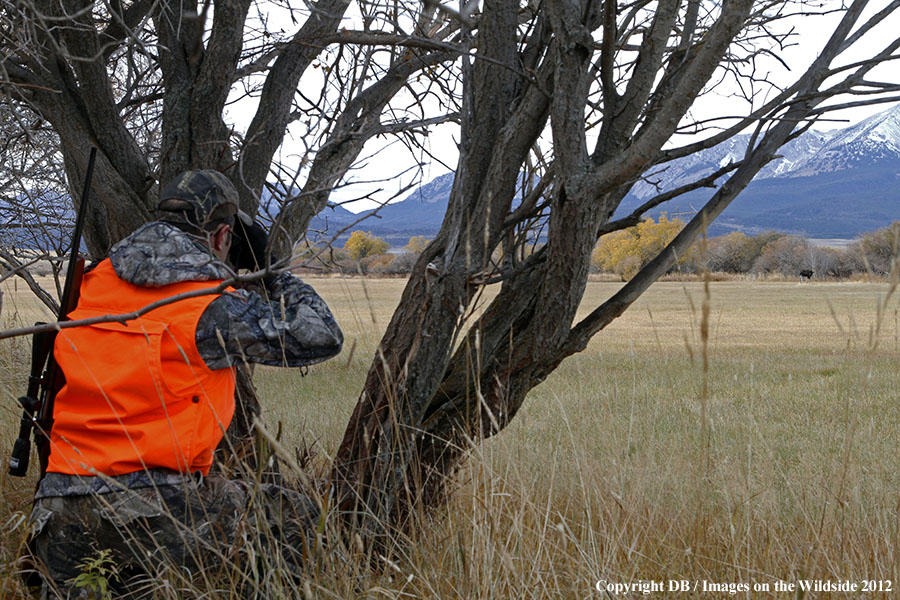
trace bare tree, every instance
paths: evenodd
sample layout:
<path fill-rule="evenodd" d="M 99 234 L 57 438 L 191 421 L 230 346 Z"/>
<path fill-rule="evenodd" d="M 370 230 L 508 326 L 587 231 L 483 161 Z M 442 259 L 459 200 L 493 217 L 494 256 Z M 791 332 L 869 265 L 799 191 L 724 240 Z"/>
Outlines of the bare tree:
<path fill-rule="evenodd" d="M 456 178 L 441 231 L 420 256 L 374 360 L 335 461 L 332 483 L 345 521 L 377 537 L 409 523 L 408 517 L 442 499 L 447 483 L 475 441 L 501 431 L 516 414 L 529 391 L 620 314 L 681 255 L 785 143 L 834 107 L 897 100 L 898 83 L 874 79 L 873 68 L 893 58 L 900 41 L 894 39 L 863 59 L 844 58 L 900 7 L 900 0 L 887 2 L 862 21 L 868 0 L 857 0 L 848 7 L 769 0 L 665 0 L 618 3 L 611 0 L 467 1 L 454 8 L 438 3 L 355 2 L 344 28 L 350 0 L 316 0 L 302 10 L 280 7 L 280 21 L 298 24 L 287 34 L 269 24 L 273 4 L 238 0 L 215 2 L 35 0 L 0 3 L 1 71 L 7 103 L 25 108 L 54 128 L 70 189 L 77 189 L 90 142 L 101 149 L 87 243 L 96 257 L 151 216 L 158 183 L 187 168 L 217 168 L 228 173 L 240 191 L 243 209 L 256 213 L 266 188 L 283 196 L 275 224 L 283 247 L 299 238 L 374 136 L 392 135 L 413 147 L 432 124 L 457 119 L 460 127 Z M 634 224 L 644 212 L 687 191 L 719 185 L 706 205 L 664 251 L 608 301 L 575 323 L 597 237 Z M 713 146 L 749 128 L 754 131 L 744 159 L 698 181 L 664 189 L 626 219 L 610 220 L 627 192 L 640 179 L 652 184 L 664 178 L 666 163 Z M 841 20 L 811 66 L 788 82 L 771 81 L 765 72 L 791 42 L 791 20 L 811 13 L 840 12 Z M 307 151 L 294 161 L 275 160 L 288 128 L 300 128 Z M 229 105 L 251 95 L 257 110 L 242 129 L 225 119 Z M 691 116 L 706 113 L 704 98 L 723 89 L 734 90 L 718 120 Z M 500 282 L 500 294 L 476 320 L 471 309 L 487 284 Z M 666 146 L 679 133 L 693 136 L 686 145 Z M 547 241 L 535 249 L 536 231 Z"/>
<path fill-rule="evenodd" d="M 579 351 L 683 255 L 707 224 L 719 215 L 786 141 L 806 130 L 816 118 L 829 110 L 823 103 L 846 93 L 862 97 L 843 106 L 896 99 L 897 83 L 868 79 L 875 65 L 893 59 L 900 40 L 890 40 L 868 58 L 840 66 L 844 54 L 900 5 L 892 1 L 867 21 L 859 21 L 867 1 L 853 2 L 815 61 L 804 73 L 780 87 L 766 81 L 757 63 L 791 42 L 780 20 L 814 8 L 790 3 L 730 0 L 714 5 L 696 0 L 622 3 L 573 0 L 522 4 L 485 0 L 481 13 L 459 18 L 466 43 L 477 44 L 477 53 L 464 57 L 461 145 L 455 183 L 441 231 L 420 258 L 385 334 L 337 456 L 334 477 L 343 507 L 376 536 L 400 525 L 419 509 L 441 499 L 448 480 L 475 441 L 501 431 L 517 413 L 528 391 L 547 377 L 567 356 Z M 682 233 L 617 294 L 576 323 L 575 315 L 585 290 L 591 251 L 599 236 L 633 224 L 643 212 L 683 192 L 711 185 L 725 179 Z M 743 159 L 710 177 L 662 193 L 629 218 L 613 222 L 609 219 L 631 186 L 647 173 L 661 173 L 666 163 L 714 145 L 749 127 L 755 132 Z M 690 110 L 724 79 L 738 83 L 747 111 L 714 130 L 716 122 L 692 120 Z M 505 246 L 506 261 L 494 261 L 495 249 L 512 239 L 525 223 L 545 226 L 547 244 L 521 261 Z M 517 180 L 528 164 L 538 164 L 543 189 L 515 204 Z M 487 282 L 503 282 L 500 292 L 479 318 L 471 320 L 471 307 Z M 678 147 L 664 147 L 676 132 L 706 132 L 702 140 Z"/>
<path fill-rule="evenodd" d="M 415 76 L 457 56 L 453 46 L 440 41 L 455 31 L 435 9 L 404 17 L 420 31 L 433 32 L 419 37 L 415 48 L 399 48 L 413 43 L 401 36 L 400 17 L 376 3 L 360 5 L 364 29 L 357 32 L 337 31 L 350 0 L 321 0 L 304 10 L 248 0 L 225 2 L 107 2 L 51 0 L 29 2 L 3 2 L 0 8 L 0 34 L 5 42 L 0 69 L 3 78 L 6 107 L 25 107 L 54 129 L 71 189 L 77 189 L 91 143 L 100 150 L 87 243 L 93 256 L 104 256 L 108 247 L 152 217 L 159 183 L 188 168 L 216 168 L 228 174 L 241 193 L 242 208 L 255 215 L 266 185 L 280 193 L 286 214 L 283 221 L 293 240 L 302 235 L 310 218 L 325 206 L 330 192 L 355 161 L 365 142 L 375 135 L 413 135 L 433 124 L 454 118 L 453 112 L 410 119 L 411 109 L 401 122 L 384 118 L 388 102 Z M 304 122 L 307 151 L 290 160 L 274 159 L 291 123 Z M 255 115 L 242 130 L 226 118 L 228 107 L 248 96 L 256 99 Z M 290 35 L 271 25 L 271 19 L 302 21 Z M 298 194 L 295 184 L 302 173 L 306 182 Z M 307 75 L 318 89 L 309 94 Z M 365 45 L 343 50 L 356 39 Z M 418 93 L 433 96 L 436 91 L 422 88 Z"/>
<path fill-rule="evenodd" d="M 275 196 L 277 243 L 284 252 L 304 233 L 311 218 L 325 207 L 330 193 L 352 166 L 367 140 L 377 135 L 392 135 L 413 142 L 431 125 L 455 118 L 451 100 L 442 104 L 450 110 L 426 115 L 420 107 L 386 110 L 390 100 L 405 88 L 426 99 L 451 84 L 451 77 L 442 77 L 440 87 L 410 85 L 410 79 L 427 69 L 431 74 L 458 54 L 454 46 L 441 41 L 458 30 L 445 14 L 433 8 L 400 13 L 378 3 L 358 5 L 362 30 L 337 32 L 350 0 L 319 0 L 300 9 L 275 3 L 236 0 L 216 3 L 152 1 L 38 0 L 0 3 L 2 108 L 20 124 L 34 123 L 51 128 L 56 139 L 39 150 L 48 153 L 71 193 L 81 188 L 90 145 L 99 148 L 85 233 L 86 244 L 93 258 L 103 258 L 111 245 L 154 217 L 158 186 L 185 169 L 213 168 L 227 173 L 240 192 L 242 209 L 255 215 L 265 195 Z M 275 159 L 292 122 L 301 125 L 308 148 L 295 158 Z M 239 377 L 243 435 L 258 407 L 248 377 Z M 255 104 L 254 116 L 242 130 L 227 119 L 228 107 L 250 97 Z M 33 189 L 40 176 L 35 169 L 18 178 L 19 197 Z M 292 33 L 273 25 L 288 20 L 296 24 Z M 413 41 L 401 28 L 410 22 L 414 28 Z M 361 43 L 352 52 L 344 50 L 353 39 Z"/>

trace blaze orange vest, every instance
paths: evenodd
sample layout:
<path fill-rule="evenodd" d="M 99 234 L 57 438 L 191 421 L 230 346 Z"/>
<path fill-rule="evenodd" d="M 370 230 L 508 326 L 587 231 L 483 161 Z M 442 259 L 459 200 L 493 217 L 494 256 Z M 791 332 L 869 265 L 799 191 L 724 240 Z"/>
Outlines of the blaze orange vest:
<path fill-rule="evenodd" d="M 198 471 L 208 474 L 214 452 L 234 414 L 234 369 L 209 370 L 200 356 L 195 343 L 196 326 L 203 311 L 218 295 L 212 294 L 182 300 L 157 309 L 124 324 L 113 322 L 61 330 L 56 339 L 53 355 L 65 376 L 65 384 L 56 396 L 48 472 L 84 475 L 119 475 L 151 468 L 166 468 L 185 473 Z M 135 311 L 153 302 L 185 292 L 217 286 L 218 281 L 182 282 L 155 288 L 133 285 L 117 277 L 108 258 L 84 276 L 77 308 L 68 316 L 73 320 Z"/>

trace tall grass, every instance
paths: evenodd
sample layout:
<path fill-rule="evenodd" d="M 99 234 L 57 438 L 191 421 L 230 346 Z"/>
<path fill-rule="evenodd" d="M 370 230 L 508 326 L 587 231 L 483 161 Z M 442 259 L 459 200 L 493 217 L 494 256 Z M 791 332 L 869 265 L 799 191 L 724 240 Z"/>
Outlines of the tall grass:
<path fill-rule="evenodd" d="M 602 598 L 595 583 L 686 580 L 774 585 L 777 580 L 890 580 L 899 589 L 900 481 L 896 448 L 900 447 L 900 305 L 889 284 L 765 282 L 732 282 L 656 284 L 625 316 L 599 335 L 585 352 L 571 358 L 531 394 L 513 423 L 492 439 L 474 445 L 448 505 L 430 517 L 394 554 L 385 555 L 334 535 L 326 520 L 302 583 L 292 584 L 279 557 L 263 554 L 253 567 L 225 559 L 198 580 L 172 567 L 150 583 L 159 598 L 242 598 L 253 585 L 274 597 L 331 598 Z M 309 446 L 315 456 L 307 470 L 320 478 L 325 473 L 403 281 L 327 279 L 312 282 L 334 309 L 347 337 L 345 354 L 300 376 L 297 371 L 260 368 L 256 376 L 271 429 L 281 420 L 285 434 L 279 446 L 287 479 L 301 480 L 292 466 L 294 446 Z M 10 567 L 22 537 L 33 481 L 17 482 L 0 473 L 0 585 L 5 597 L 23 597 Z M 27 354 L 18 341 L 0 347 L 4 391 L 9 401 L 20 393 Z M 618 283 L 591 283 L 585 302 L 585 311 L 615 291 Z M 10 446 L 18 416 L 10 401 L 0 411 L 0 429 Z M 787 597 L 783 594 L 747 591 L 735 595 L 746 597 Z M 892 597 L 884 591 L 866 597 Z"/>

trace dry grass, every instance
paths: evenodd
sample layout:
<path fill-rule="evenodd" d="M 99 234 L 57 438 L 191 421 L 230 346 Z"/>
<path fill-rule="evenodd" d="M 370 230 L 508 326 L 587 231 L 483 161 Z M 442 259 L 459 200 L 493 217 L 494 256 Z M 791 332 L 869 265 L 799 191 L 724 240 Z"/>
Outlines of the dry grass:
<path fill-rule="evenodd" d="M 900 304 L 895 296 L 885 301 L 888 284 L 731 281 L 711 283 L 708 299 L 701 283 L 657 283 L 629 312 L 597 337 L 585 352 L 566 361 L 545 383 L 533 391 L 513 423 L 499 435 L 474 449 L 452 501 L 398 558 L 361 557 L 353 547 L 324 550 L 297 597 L 600 598 L 594 583 L 681 579 L 771 585 L 779 579 L 890 580 L 900 586 L 897 449 L 900 445 Z M 336 448 L 381 333 L 399 297 L 403 280 L 318 279 L 311 282 L 334 309 L 347 337 L 344 354 L 301 377 L 296 370 L 260 369 L 257 376 L 269 423 L 283 421 L 287 447 L 315 441 L 321 469 Z M 7 401 L 0 410 L 0 430 L 10 446 L 18 418 L 12 401 L 24 385 L 28 345 L 17 340 L 0 346 L 0 374 Z M 10 562 L 21 537 L 16 515 L 27 513 L 32 482 L 10 481 L 0 473 L 0 565 Z M 585 312 L 615 291 L 620 283 L 591 282 L 586 297 Z M 708 342 L 701 337 L 702 304 L 709 300 Z M 0 590 L 13 589 L 8 569 L 0 566 Z M 743 597 L 795 597 L 773 593 L 739 593 Z M 704 353 L 708 359 L 707 396 L 703 399 Z M 7 293 L 4 315 L 15 305 Z M 714 597 L 697 592 L 682 597 Z M 708 435 L 703 428 L 704 399 Z M 21 300 L 19 315 L 29 311 Z"/>

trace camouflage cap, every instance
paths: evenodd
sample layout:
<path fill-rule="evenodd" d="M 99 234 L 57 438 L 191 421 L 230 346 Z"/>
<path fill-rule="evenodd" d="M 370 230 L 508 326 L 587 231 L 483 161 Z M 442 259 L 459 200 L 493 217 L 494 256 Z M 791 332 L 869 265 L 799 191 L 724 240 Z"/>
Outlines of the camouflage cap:
<path fill-rule="evenodd" d="M 163 187 L 157 209 L 160 220 L 168 222 L 185 224 L 203 228 L 208 225 L 225 220 L 238 214 L 238 193 L 231 181 L 220 172 L 212 170 L 194 170 L 183 172 Z"/>

